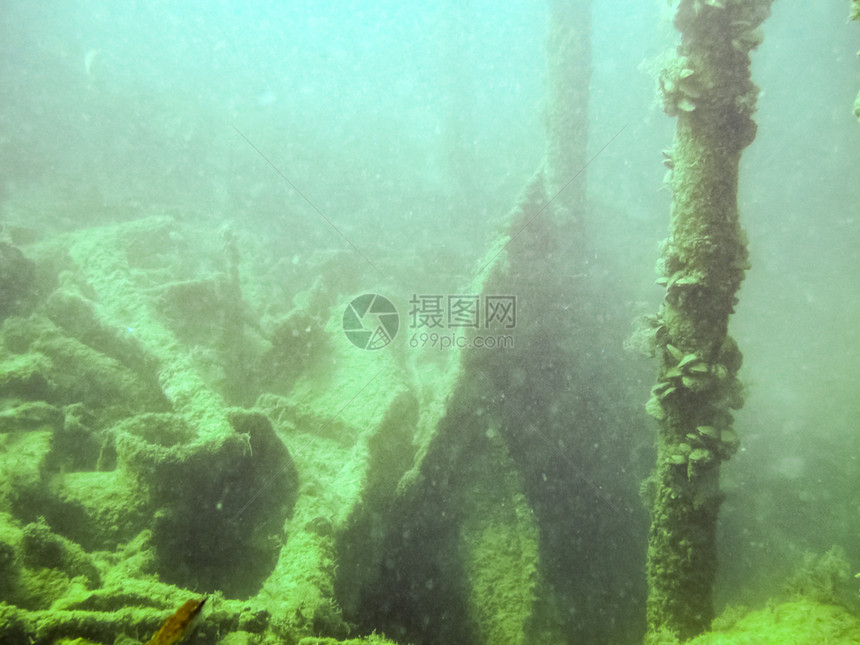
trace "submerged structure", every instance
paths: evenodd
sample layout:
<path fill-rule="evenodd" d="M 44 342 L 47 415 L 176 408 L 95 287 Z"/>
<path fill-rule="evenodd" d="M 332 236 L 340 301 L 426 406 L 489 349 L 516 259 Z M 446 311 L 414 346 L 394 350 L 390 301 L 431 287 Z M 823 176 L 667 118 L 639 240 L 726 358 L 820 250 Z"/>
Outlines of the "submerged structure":
<path fill-rule="evenodd" d="M 344 307 L 379 277 L 353 252 L 319 252 L 303 264 L 283 263 L 253 231 L 225 225 L 215 238 L 177 218 L 154 213 L 50 236 L 19 226 L 4 227 L 5 304 L 0 340 L 3 478 L 0 492 L 3 598 L 0 615 L 3 637 L 15 642 L 54 643 L 79 637 L 98 643 L 159 633 L 181 634 L 169 617 L 194 598 L 203 611 L 191 643 L 287 641 L 305 645 L 387 637 L 402 643 L 499 643 L 635 641 L 642 628 L 643 585 L 623 571 L 642 567 L 644 528 L 633 475 L 617 476 L 630 457 L 634 402 L 620 402 L 606 385 L 623 356 L 595 350 L 609 344 L 607 324 L 627 327 L 624 308 L 598 310 L 594 286 L 551 269 L 561 264 L 585 276 L 584 177 L 589 60 L 587 4 L 554 2 L 551 10 L 549 140 L 546 157 L 469 288 L 484 306 L 489 298 L 505 307 L 490 326 L 467 332 L 506 332 L 517 343 L 507 351 L 450 351 L 439 359 L 410 356 L 404 344 L 377 352 L 358 348 L 344 332 Z M 603 563 L 621 553 L 627 563 L 610 571 Z M 282 284 L 309 284 L 292 295 Z"/>

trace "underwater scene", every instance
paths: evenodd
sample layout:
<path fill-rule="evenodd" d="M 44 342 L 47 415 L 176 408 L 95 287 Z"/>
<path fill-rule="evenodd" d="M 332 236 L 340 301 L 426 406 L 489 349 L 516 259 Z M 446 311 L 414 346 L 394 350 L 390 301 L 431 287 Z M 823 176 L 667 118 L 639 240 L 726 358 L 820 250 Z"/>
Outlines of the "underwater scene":
<path fill-rule="evenodd" d="M 0 645 L 507 645 L 860 644 L 860 21 L 860 0 L 666 0 L 212 1 L 6 0 L 0 14 Z"/>

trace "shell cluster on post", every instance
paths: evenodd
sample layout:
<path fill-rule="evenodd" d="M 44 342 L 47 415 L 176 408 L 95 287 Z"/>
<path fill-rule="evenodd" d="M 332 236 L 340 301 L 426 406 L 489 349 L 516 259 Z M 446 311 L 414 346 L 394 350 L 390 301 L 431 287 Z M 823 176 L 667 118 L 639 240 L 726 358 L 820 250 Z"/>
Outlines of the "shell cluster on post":
<path fill-rule="evenodd" d="M 684 112 L 688 113 L 696 110 L 698 103 L 706 93 L 706 88 L 689 63 L 688 59 L 682 55 L 667 64 L 658 76 L 658 83 L 663 105 L 664 112 L 670 116 L 676 116 L 680 113 Z"/>

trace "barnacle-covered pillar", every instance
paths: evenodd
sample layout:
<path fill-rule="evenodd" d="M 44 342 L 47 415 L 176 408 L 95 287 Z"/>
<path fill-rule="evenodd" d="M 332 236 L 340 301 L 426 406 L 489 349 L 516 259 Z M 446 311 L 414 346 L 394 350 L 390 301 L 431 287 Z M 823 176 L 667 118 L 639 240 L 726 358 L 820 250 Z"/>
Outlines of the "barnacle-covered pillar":
<path fill-rule="evenodd" d="M 850 18 L 851 20 L 860 21 L 860 0 L 851 0 Z M 854 114 L 857 119 L 860 120 L 860 93 L 857 94 L 854 105 Z"/>
<path fill-rule="evenodd" d="M 670 634 L 683 641 L 707 629 L 713 616 L 712 586 L 716 569 L 715 526 L 720 503 L 719 466 L 738 448 L 730 411 L 742 405 L 741 387 L 736 377 L 743 356 L 727 333 L 728 320 L 737 301 L 735 295 L 748 267 L 745 235 L 738 221 L 737 189 L 740 154 L 755 138 L 756 126 L 752 119 L 759 90 L 750 80 L 749 53 L 763 41 L 759 26 L 768 15 L 772 0 L 681 0 L 675 3 L 674 23 L 682 35 L 681 43 L 658 77 L 665 112 L 678 118 L 672 150 L 663 152 L 673 194 L 669 237 L 665 240 L 657 268 L 667 296 L 652 321 L 660 374 L 646 409 L 658 422 L 657 463 L 648 488 L 651 513 L 647 571 L 649 588 L 648 613 L 649 636 L 654 643 Z"/>

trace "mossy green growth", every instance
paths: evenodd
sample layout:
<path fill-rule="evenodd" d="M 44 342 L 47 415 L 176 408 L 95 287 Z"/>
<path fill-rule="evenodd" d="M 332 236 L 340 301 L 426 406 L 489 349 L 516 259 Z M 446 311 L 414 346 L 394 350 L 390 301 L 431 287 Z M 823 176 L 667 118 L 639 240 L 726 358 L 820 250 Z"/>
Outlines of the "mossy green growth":
<path fill-rule="evenodd" d="M 860 643 L 860 620 L 838 606 L 822 604 L 807 600 L 798 600 L 750 612 L 720 629 L 721 618 L 715 621 L 715 629 L 689 641 L 686 645 L 744 645 L 752 643 L 759 645 L 783 645 L 787 643 L 845 645 Z M 733 611 L 732 616 L 738 615 Z"/>
<path fill-rule="evenodd" d="M 387 639 L 383 636 L 375 634 L 359 638 L 340 641 L 333 638 L 307 637 L 300 640 L 298 645 L 395 645 L 395 642 Z"/>
<path fill-rule="evenodd" d="M 514 463 L 495 430 L 491 430 L 480 452 L 488 457 L 474 462 L 468 470 L 468 494 L 464 495 L 464 519 L 461 529 L 460 549 L 469 582 L 470 613 L 481 642 L 517 645 L 532 642 L 552 642 L 559 635 L 551 632 L 550 638 L 541 633 L 542 625 L 535 624 L 535 610 L 538 603 L 538 574 L 539 548 L 537 527 L 524 496 L 518 492 L 524 488 L 516 474 Z"/>
<path fill-rule="evenodd" d="M 848 607 L 855 606 L 851 581 L 851 567 L 844 549 L 840 546 L 835 546 L 822 555 L 805 554 L 801 562 L 786 583 L 785 590 L 793 600 L 804 599 L 826 605 L 842 605 Z"/>

